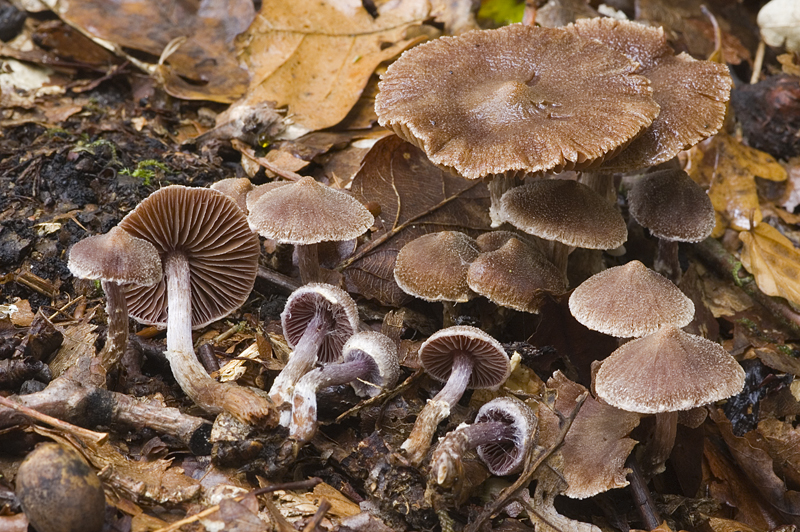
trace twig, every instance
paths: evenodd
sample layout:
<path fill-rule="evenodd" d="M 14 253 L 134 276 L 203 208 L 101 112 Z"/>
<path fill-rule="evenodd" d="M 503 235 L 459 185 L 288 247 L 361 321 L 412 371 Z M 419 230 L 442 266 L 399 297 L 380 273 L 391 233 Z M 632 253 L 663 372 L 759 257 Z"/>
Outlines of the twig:
<path fill-rule="evenodd" d="M 275 286 L 284 290 L 286 296 L 301 286 L 299 280 L 282 274 L 273 270 L 260 266 L 259 265 L 257 276 Z"/>
<path fill-rule="evenodd" d="M 0 405 L 14 410 L 33 420 L 50 426 L 84 440 L 89 441 L 97 445 L 101 445 L 108 440 L 108 434 L 92 431 L 69 423 L 47 415 L 0 396 Z"/>
<path fill-rule="evenodd" d="M 661 521 L 651 495 L 638 464 L 638 462 L 632 453 L 626 462 L 626 467 L 632 471 L 627 476 L 630 486 L 632 497 L 642 518 L 647 530 L 651 530 L 655 529 L 660 525 Z"/>
<path fill-rule="evenodd" d="M 310 522 L 304 527 L 302 532 L 313 532 L 315 531 L 327 512 L 331 508 L 331 504 L 328 500 L 323 498 L 320 502 L 320 504 L 317 511 Z"/>

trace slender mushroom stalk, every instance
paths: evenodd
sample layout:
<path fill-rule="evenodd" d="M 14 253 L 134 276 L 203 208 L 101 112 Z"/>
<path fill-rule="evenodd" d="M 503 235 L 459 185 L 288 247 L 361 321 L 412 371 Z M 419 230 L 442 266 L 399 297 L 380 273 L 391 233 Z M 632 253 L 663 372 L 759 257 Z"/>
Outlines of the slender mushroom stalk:
<path fill-rule="evenodd" d="M 441 391 L 423 407 L 408 438 L 402 445 L 411 463 L 417 465 L 421 463 L 425 457 L 438 424 L 449 415 L 451 407 L 456 404 L 467 388 L 495 388 L 501 385 L 509 375 L 510 367 L 508 356 L 499 342 L 481 330 L 470 326 L 455 326 L 441 330 L 430 337 L 420 348 L 419 356 L 422 365 L 430 375 L 437 379 L 447 381 Z"/>
<path fill-rule="evenodd" d="M 648 442 L 645 446 L 639 460 L 640 464 L 644 471 L 650 475 L 663 470 L 663 465 L 669 457 L 674 446 L 677 431 L 678 411 L 673 412 L 660 412 L 655 414 L 655 427 Z"/>

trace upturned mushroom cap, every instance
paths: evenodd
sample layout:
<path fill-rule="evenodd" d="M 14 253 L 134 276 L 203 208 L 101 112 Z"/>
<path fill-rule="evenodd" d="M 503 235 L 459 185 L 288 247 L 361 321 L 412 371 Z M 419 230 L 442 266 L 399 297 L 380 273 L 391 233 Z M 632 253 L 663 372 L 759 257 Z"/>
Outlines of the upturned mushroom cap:
<path fill-rule="evenodd" d="M 248 213 L 247 202 L 247 198 L 248 194 L 253 188 L 251 181 L 246 178 L 229 178 L 213 183 L 209 188 L 219 191 L 233 199 L 242 211 Z"/>
<path fill-rule="evenodd" d="M 475 423 L 502 422 L 511 426 L 514 433 L 513 437 L 482 445 L 477 448 L 478 455 L 485 463 L 492 474 L 502 476 L 515 473 L 522 469 L 528 450 L 535 440 L 538 421 L 531 408 L 521 401 L 512 397 L 499 397 L 483 405 L 478 412 Z"/>
<path fill-rule="evenodd" d="M 395 281 L 404 292 L 427 301 L 441 301 L 466 302 L 474 296 L 467 283 L 467 274 L 470 263 L 477 258 L 479 251 L 476 241 L 464 233 L 453 231 L 444 231 L 424 235 L 406 244 L 397 255 L 394 270 Z"/>
<path fill-rule="evenodd" d="M 497 304 L 523 312 L 537 313 L 542 303 L 545 293 L 563 293 L 567 289 L 561 272 L 551 263 L 537 249 L 513 236 L 506 243 L 496 250 L 481 253 L 469 266 L 467 278 L 468 285 L 472 290 Z"/>
<path fill-rule="evenodd" d="M 115 282 L 119 284 L 129 284 L 141 286 L 150 286 L 160 281 L 162 277 L 162 267 L 160 258 L 156 247 L 146 240 L 134 237 L 119 227 L 113 227 L 108 233 L 89 237 L 84 239 L 72 246 L 69 255 L 68 266 L 73 275 L 80 278 Z"/>
<path fill-rule="evenodd" d="M 654 99 L 660 107 L 660 112 L 649 127 L 614 158 L 606 160 L 602 165 L 603 170 L 628 171 L 656 165 L 671 159 L 679 152 L 716 133 L 722 125 L 733 82 L 726 66 L 709 61 L 699 61 L 684 53 L 675 56 L 674 51 L 666 42 L 663 28 L 653 28 L 635 22 L 603 17 L 579 20 L 567 28 L 583 37 L 597 40 L 641 65 L 638 73 L 650 80 Z"/>
<path fill-rule="evenodd" d="M 382 389 L 392 387 L 396 382 L 400 373 L 400 369 L 397 354 L 397 346 L 391 339 L 380 333 L 372 331 L 363 331 L 351 336 L 342 349 L 343 357 L 343 362 L 348 362 L 358 351 L 372 358 L 375 363 L 375 371 L 350 383 L 358 396 L 365 397 L 370 397 L 378 395 Z"/>
<path fill-rule="evenodd" d="M 310 283 L 295 290 L 288 299 L 281 316 L 281 321 L 285 337 L 290 347 L 294 348 L 302 337 L 315 314 L 323 310 L 327 316 L 328 330 L 317 354 L 317 360 L 321 363 L 329 363 L 339 360 L 342 355 L 342 349 L 346 342 L 358 329 L 358 311 L 355 303 L 347 292 L 335 286 L 321 283 Z"/>
<path fill-rule="evenodd" d="M 494 338 L 478 328 L 467 326 L 453 326 L 441 330 L 433 334 L 421 346 L 419 350 L 420 363 L 433 378 L 442 381 L 447 381 L 451 373 L 453 360 L 456 354 L 461 353 L 468 355 L 472 359 L 473 367 L 467 387 L 475 389 L 488 388 L 497 388 L 508 378 L 510 371 L 509 359 L 502 345 Z"/>
<path fill-rule="evenodd" d="M 714 229 L 716 223 L 715 212 L 710 199 L 701 186 L 689 177 L 687 173 L 681 170 L 668 169 L 647 174 L 638 181 L 629 192 L 627 197 L 631 216 L 654 235 L 665 240 L 687 242 L 699 242 L 708 237 Z"/>
<path fill-rule="evenodd" d="M 120 222 L 119 227 L 134 236 L 146 240 L 155 246 L 163 262 L 170 253 L 182 253 L 187 257 L 191 273 L 191 288 L 192 328 L 199 328 L 228 315 L 244 303 L 252 290 L 258 268 L 259 246 L 257 236 L 251 232 L 244 214 L 231 198 L 215 190 L 172 185 L 156 191 L 143 201 Z M 151 287 L 126 289 L 127 304 L 131 316 L 142 324 L 166 326 L 167 312 L 166 283 L 163 279 Z"/>
<path fill-rule="evenodd" d="M 718 344 L 702 337 L 689 334 L 672 325 L 666 325 L 653 334 L 624 344 L 603 361 L 595 377 L 595 389 L 598 397 L 615 407 L 628 411 L 648 414 L 686 410 L 733 396 L 743 390 L 745 373 L 738 362 Z"/>
<path fill-rule="evenodd" d="M 367 231 L 374 222 L 374 217 L 363 205 L 346 193 L 324 185 L 309 177 L 305 177 L 289 185 L 279 186 L 265 194 L 250 206 L 249 224 L 252 230 L 264 237 L 274 239 L 281 243 L 302 244 L 313 244 L 325 241 L 340 241 L 353 239 Z"/>
<path fill-rule="evenodd" d="M 572 246 L 593 249 L 613 249 L 622 245 L 627 239 L 627 228 L 623 217 L 614 206 L 586 185 L 573 180 L 540 179 L 525 185 L 513 188 L 501 197 L 500 217 L 521 230 L 547 240 L 553 240 Z"/>
<path fill-rule="evenodd" d="M 632 261 L 624 265 L 610 268 L 592 276 L 575 289 L 568 300 L 571 314 L 586 327 L 616 337 L 638 337 L 653 333 L 661 327 L 668 325 L 683 327 L 690 323 L 694 315 L 694 304 L 669 280 L 648 268 L 638 261 Z"/>
<path fill-rule="evenodd" d="M 471 31 L 456 37 L 442 37 L 406 51 L 382 76 L 375 105 L 380 124 L 391 129 L 401 137 L 423 149 L 432 162 L 472 180 L 493 174 L 529 172 L 586 167 L 627 142 L 650 124 L 659 112 L 647 80 L 635 73 L 637 65 L 624 56 L 595 41 L 586 39 L 560 28 L 545 28 L 522 25 L 511 25 L 499 29 Z"/>

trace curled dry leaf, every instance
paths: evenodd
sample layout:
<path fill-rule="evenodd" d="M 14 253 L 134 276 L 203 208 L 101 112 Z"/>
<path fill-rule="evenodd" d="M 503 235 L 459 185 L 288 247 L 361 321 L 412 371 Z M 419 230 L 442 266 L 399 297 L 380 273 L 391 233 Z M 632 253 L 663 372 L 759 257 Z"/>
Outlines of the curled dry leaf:
<path fill-rule="evenodd" d="M 800 251 L 795 248 L 791 241 L 774 228 L 766 223 L 761 223 L 754 229 L 740 233 L 739 238 L 744 244 L 741 254 L 742 265 L 754 276 L 759 289 L 767 295 L 783 297 L 796 305 L 800 305 Z"/>
<path fill-rule="evenodd" d="M 341 264 L 349 290 L 377 300 L 386 305 L 399 306 L 410 299 L 395 283 L 393 273 L 396 256 L 406 243 L 424 234 L 446 230 L 464 232 L 474 237 L 489 230 L 488 205 L 488 191 L 481 181 L 470 182 L 438 168 L 430 162 L 421 150 L 395 136 L 389 136 L 379 141 L 366 156 L 361 169 L 354 179 L 351 189 L 352 195 L 363 204 L 373 202 L 380 205 L 381 212 L 376 221 L 377 230 L 369 243 L 357 249 L 354 255 Z"/>
<path fill-rule="evenodd" d="M 288 2 L 281 0 L 265 0 L 252 25 L 238 40 L 241 58 L 247 66 L 252 80 L 244 104 L 275 100 L 277 107 L 287 107 L 287 114 L 301 133 L 332 126 L 342 120 L 357 101 L 377 65 L 395 56 L 420 40 L 405 38 L 406 30 L 412 25 L 421 23 L 428 16 L 429 6 L 426 0 L 407 0 L 398 7 L 393 2 L 381 4 L 375 19 L 358 3 L 299 0 Z"/>

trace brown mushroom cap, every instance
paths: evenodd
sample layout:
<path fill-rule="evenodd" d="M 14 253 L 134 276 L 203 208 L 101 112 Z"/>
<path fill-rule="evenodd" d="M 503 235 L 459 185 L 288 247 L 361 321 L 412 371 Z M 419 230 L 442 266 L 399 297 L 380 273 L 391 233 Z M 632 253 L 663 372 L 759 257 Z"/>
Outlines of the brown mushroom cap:
<path fill-rule="evenodd" d="M 640 224 L 649 229 L 653 235 L 666 240 L 688 242 L 698 242 L 708 237 L 714 229 L 716 221 L 714 209 L 710 199 L 701 186 L 691 179 L 685 171 L 669 169 L 647 174 L 638 181 L 629 192 L 627 197 L 631 216 Z"/>
<path fill-rule="evenodd" d="M 653 97 L 660 107 L 660 112 L 649 127 L 618 155 L 602 164 L 603 170 L 628 171 L 656 165 L 671 159 L 679 152 L 716 133 L 722 125 L 733 82 L 726 66 L 708 61 L 699 61 L 684 53 L 675 56 L 673 50 L 666 42 L 663 29 L 649 27 L 635 22 L 610 18 L 581 19 L 567 28 L 583 37 L 597 40 L 642 65 L 638 73 L 650 79 L 653 90 Z"/>
<path fill-rule="evenodd" d="M 159 189 L 143 201 L 120 222 L 119 227 L 134 236 L 148 241 L 157 248 L 162 261 L 172 253 L 183 253 L 187 257 L 190 268 L 192 327 L 199 328 L 225 316 L 242 305 L 251 292 L 258 268 L 259 246 L 257 236 L 251 232 L 244 214 L 232 199 L 215 190 L 174 185 Z M 167 321 L 166 281 L 162 280 L 151 287 L 126 289 L 126 298 L 130 315 L 141 323 L 163 326 Z"/>
<path fill-rule="evenodd" d="M 252 211 L 253 206 L 264 194 L 282 186 L 289 185 L 293 182 L 290 181 L 273 181 L 255 186 L 247 193 L 246 200 L 247 212 Z"/>
<path fill-rule="evenodd" d="M 150 286 L 160 281 L 162 277 L 162 265 L 157 249 L 149 242 L 131 235 L 119 227 L 113 227 L 108 233 L 89 237 L 73 245 L 69 254 L 68 266 L 73 275 L 80 278 L 115 282 L 119 284 L 129 284 L 141 286 Z"/>
<path fill-rule="evenodd" d="M 419 350 L 420 363 L 433 378 L 442 381 L 448 381 L 452 368 L 453 359 L 458 352 L 466 354 L 472 359 L 473 367 L 467 387 L 473 389 L 498 387 L 507 379 L 510 372 L 510 364 L 508 356 L 500 343 L 482 330 L 469 326 L 453 326 L 441 330 L 429 337 L 421 346 Z"/>
<path fill-rule="evenodd" d="M 247 198 L 248 194 L 253 188 L 251 181 L 246 178 L 229 178 L 213 183 L 209 188 L 216 190 L 230 197 L 234 200 L 242 211 L 248 213 L 247 202 Z"/>
<path fill-rule="evenodd" d="M 575 289 L 568 300 L 571 314 L 586 327 L 616 337 L 638 337 L 653 333 L 660 327 L 667 325 L 682 327 L 690 323 L 694 315 L 694 304 L 669 280 L 648 268 L 638 261 L 632 261 L 624 265 L 610 268 L 592 276 Z"/>
<path fill-rule="evenodd" d="M 265 238 L 271 238 L 283 243 L 300 244 L 313 244 L 325 241 L 340 241 L 353 239 L 367 231 L 374 222 L 374 217 L 362 204 L 345 192 L 324 185 L 309 177 L 305 177 L 289 185 L 279 186 L 260 197 L 256 202 L 251 204 L 248 220 L 251 228 Z"/>
<path fill-rule="evenodd" d="M 595 376 L 595 389 L 598 397 L 615 407 L 629 411 L 649 414 L 685 410 L 727 398 L 740 392 L 744 385 L 744 371 L 737 361 L 718 344 L 702 337 L 689 334 L 674 326 L 666 325 L 653 334 L 624 344 L 604 360 Z"/>
<path fill-rule="evenodd" d="M 545 292 L 554 293 L 563 293 L 567 289 L 561 272 L 551 263 L 537 249 L 513 236 L 498 249 L 480 254 L 469 266 L 467 278 L 468 285 L 472 290 L 499 305 L 524 312 L 537 313 L 541 305 Z"/>
<path fill-rule="evenodd" d="M 610 203 L 586 185 L 573 180 L 539 179 L 525 185 L 513 188 L 501 197 L 500 216 L 506 221 L 521 230 L 547 240 L 553 240 L 572 246 L 593 249 L 613 249 L 623 244 L 627 238 L 627 228 L 624 220 L 618 210 Z"/>
<path fill-rule="evenodd" d="M 424 235 L 406 244 L 397 255 L 394 270 L 394 278 L 398 285 L 404 292 L 427 301 L 442 301 L 465 302 L 474 296 L 467 283 L 467 274 L 470 263 L 478 256 L 479 250 L 476 241 L 464 233 L 453 231 L 443 231 Z"/>
<path fill-rule="evenodd" d="M 515 24 L 494 30 L 471 31 L 456 37 L 442 37 L 408 50 L 387 69 L 380 82 L 375 104 L 380 124 L 391 129 L 401 137 L 423 149 L 432 162 L 472 179 L 495 174 L 578 168 L 595 163 L 607 153 L 626 143 L 652 122 L 659 112 L 647 80 L 635 74 L 636 64 L 605 46 L 564 30 Z"/>

